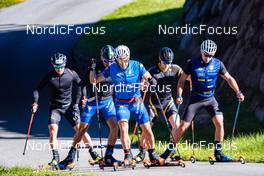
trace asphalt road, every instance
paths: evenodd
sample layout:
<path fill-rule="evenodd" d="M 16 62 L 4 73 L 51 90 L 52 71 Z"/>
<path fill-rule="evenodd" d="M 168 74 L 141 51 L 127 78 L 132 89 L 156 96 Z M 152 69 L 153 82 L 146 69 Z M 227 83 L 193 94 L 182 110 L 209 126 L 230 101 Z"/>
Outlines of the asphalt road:
<path fill-rule="evenodd" d="M 25 156 L 22 155 L 27 124 L 30 113 L 29 109 L 31 102 L 31 95 L 34 87 L 42 76 L 50 69 L 51 69 L 49 59 L 52 54 L 59 51 L 71 56 L 71 50 L 80 37 L 80 35 L 73 34 L 67 35 L 28 35 L 25 30 L 25 25 L 32 24 L 42 24 L 46 25 L 61 24 L 65 25 L 69 24 L 73 24 L 77 26 L 90 25 L 98 20 L 103 16 L 132 0 L 47 0 L 43 1 L 37 0 L 28 0 L 24 3 L 20 4 L 1 10 L 0 11 L 0 52 L 1 56 L 0 73 L 1 80 L 0 93 L 1 97 L 0 108 L 0 165 L 11 167 L 14 166 L 30 166 L 37 169 L 39 165 L 49 162 L 51 158 L 50 152 L 48 148 L 47 111 L 47 93 L 45 90 L 41 95 L 40 109 L 33 123 L 32 132 L 32 138 L 29 142 L 28 149 Z M 95 172 L 100 175 L 152 175 L 179 175 L 183 176 L 198 175 L 206 176 L 213 175 L 217 176 L 236 175 L 242 176 L 251 175 L 263 175 L 264 171 L 264 164 L 252 164 L 250 163 L 243 165 L 236 163 L 216 163 L 213 167 L 206 162 L 199 162 L 195 164 L 186 163 L 186 168 L 170 167 L 145 169 L 142 165 L 138 165 L 135 170 L 120 170 L 114 173 L 111 168 L 101 171 L 97 166 L 93 167 L 89 166 L 87 162 L 90 156 L 86 150 L 81 150 L 80 159 L 77 166 L 72 172 L 82 173 L 89 172 Z M 61 148 L 60 152 L 62 160 L 65 157 L 68 151 L 66 144 L 70 144 L 73 131 L 68 123 L 62 120 L 61 127 L 59 132 Z M 123 157 L 123 153 L 119 140 L 115 150 L 115 157 L 121 160 Z M 97 137 L 97 130 L 95 124 L 89 131 L 92 137 Z M 103 136 L 107 137 L 107 130 L 104 130 Z M 95 143 L 98 143 L 98 139 L 94 139 Z M 133 150 L 135 155 L 137 150 Z"/>

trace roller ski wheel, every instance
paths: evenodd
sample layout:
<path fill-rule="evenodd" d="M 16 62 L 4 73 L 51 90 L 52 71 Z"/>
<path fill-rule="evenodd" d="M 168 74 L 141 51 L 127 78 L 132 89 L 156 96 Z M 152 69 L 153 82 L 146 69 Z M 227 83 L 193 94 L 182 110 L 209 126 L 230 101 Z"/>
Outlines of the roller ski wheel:
<path fill-rule="evenodd" d="M 242 156 L 239 157 L 239 161 L 241 164 L 245 164 L 246 162 L 245 158 Z"/>
<path fill-rule="evenodd" d="M 212 165 L 214 165 L 215 161 L 216 162 L 215 158 L 211 157 L 209 157 L 209 163 Z"/>
<path fill-rule="evenodd" d="M 191 163 L 195 163 L 196 161 L 196 157 L 195 156 L 191 156 L 190 159 Z"/>

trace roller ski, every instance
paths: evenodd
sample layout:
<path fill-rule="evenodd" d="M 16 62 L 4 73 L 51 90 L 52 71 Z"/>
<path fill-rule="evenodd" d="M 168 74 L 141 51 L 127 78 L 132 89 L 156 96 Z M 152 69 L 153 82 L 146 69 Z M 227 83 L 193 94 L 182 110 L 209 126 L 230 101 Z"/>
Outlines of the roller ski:
<path fill-rule="evenodd" d="M 187 161 L 191 161 L 191 163 L 195 163 L 197 161 L 195 155 L 190 156 L 189 160 L 183 160 L 180 156 L 175 153 L 171 155 L 169 159 L 171 161 L 180 161 L 178 160 Z"/>
<path fill-rule="evenodd" d="M 167 161 L 165 160 L 161 163 L 152 163 L 151 161 L 147 160 L 146 159 L 143 163 L 144 167 L 148 168 L 153 167 L 164 167 L 175 166 L 179 166 L 183 168 L 185 167 L 185 164 L 183 160 L 180 160 L 172 162 L 173 161 Z"/>
<path fill-rule="evenodd" d="M 245 164 L 246 162 L 244 157 L 242 156 L 241 155 L 238 159 L 234 159 L 228 156 L 223 154 L 222 152 L 220 155 L 216 155 L 215 157 L 209 157 L 209 163 L 212 165 L 214 165 L 215 162 L 240 162 L 241 164 Z"/>
<path fill-rule="evenodd" d="M 99 159 L 98 165 L 99 163 L 99 168 L 103 170 L 104 170 L 105 167 L 112 167 L 115 172 L 118 168 L 118 167 L 122 165 L 122 162 L 118 160 L 117 160 L 111 155 L 108 156 L 105 156 L 105 158 L 100 160 Z"/>

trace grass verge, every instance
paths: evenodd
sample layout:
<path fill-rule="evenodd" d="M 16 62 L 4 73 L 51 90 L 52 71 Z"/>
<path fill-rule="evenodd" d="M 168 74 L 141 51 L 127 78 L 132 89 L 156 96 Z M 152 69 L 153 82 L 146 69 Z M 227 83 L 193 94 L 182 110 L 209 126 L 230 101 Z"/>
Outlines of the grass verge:
<path fill-rule="evenodd" d="M 3 176 L 73 176 L 77 175 L 88 176 L 93 176 L 98 174 L 90 173 L 72 173 L 61 171 L 38 171 L 31 169 L 33 168 L 20 167 L 16 167 L 8 168 L 0 166 L 0 175 Z"/>
<path fill-rule="evenodd" d="M 19 3 L 26 1 L 24 0 L 1 0 L 0 3 L 0 8 L 8 7 L 9 6 Z"/>

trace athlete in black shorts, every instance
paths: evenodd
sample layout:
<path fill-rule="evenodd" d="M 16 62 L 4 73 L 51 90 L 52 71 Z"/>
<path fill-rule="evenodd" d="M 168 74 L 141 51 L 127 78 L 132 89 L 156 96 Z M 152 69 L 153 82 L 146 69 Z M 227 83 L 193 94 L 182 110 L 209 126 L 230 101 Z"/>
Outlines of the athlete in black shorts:
<path fill-rule="evenodd" d="M 217 49 L 216 44 L 211 40 L 205 40 L 201 45 L 201 57 L 188 60 L 187 65 L 178 83 L 177 94 L 177 98 L 176 100 L 177 104 L 181 104 L 183 102 L 182 95 L 185 79 L 191 74 L 192 86 L 191 99 L 183 116 L 182 121 L 179 128 L 175 131 L 175 140 L 177 143 L 185 131 L 190 125 L 192 120 L 199 111 L 204 108 L 210 115 L 215 126 L 215 150 L 214 154 L 217 161 L 229 161 L 233 159 L 222 152 L 222 148 L 221 143 L 224 137 L 223 114 L 218 105 L 218 103 L 214 97 L 217 79 L 219 75 L 226 80 L 229 85 L 235 92 L 239 101 L 243 101 L 244 97 L 239 88 L 235 80 L 227 71 L 224 65 L 221 61 L 214 57 L 213 57 Z"/>
<path fill-rule="evenodd" d="M 150 109 L 151 113 L 150 114 L 153 124 L 159 116 L 162 117 L 162 111 L 164 111 L 167 118 L 172 128 L 173 133 L 178 128 L 180 123 L 180 119 L 177 115 L 178 109 L 176 108 L 172 94 L 172 88 L 176 86 L 183 70 L 177 65 L 172 63 L 174 58 L 174 54 L 172 50 L 167 47 L 163 47 L 159 53 L 159 60 L 158 64 L 154 66 L 149 69 L 150 74 L 157 80 L 157 86 L 156 90 L 162 105 L 161 108 L 156 97 L 154 94 L 149 97 L 148 102 L 149 100 Z M 145 156 L 144 142 L 142 141 L 139 150 L 140 150 L 139 154 L 135 158 L 137 162 L 144 160 Z M 142 139 L 144 138 L 144 134 L 142 134 Z M 160 156 L 163 158 L 163 155 Z"/>
<path fill-rule="evenodd" d="M 49 89 L 50 93 L 50 99 L 49 101 L 50 105 L 49 112 L 48 125 L 50 136 L 49 142 L 52 150 L 53 158 L 49 165 L 57 165 L 60 159 L 59 158 L 57 136 L 59 123 L 63 115 L 76 131 L 79 126 L 79 117 L 80 117 L 78 104 L 80 100 L 81 92 L 79 84 L 81 80 L 75 71 L 65 68 L 66 64 L 66 56 L 60 53 L 56 53 L 51 58 L 51 62 L 54 68 L 54 69 L 49 72 L 40 82 L 37 86 L 33 93 L 33 99 L 32 111 L 36 112 L 38 108 L 39 91 L 47 85 Z M 72 103 L 72 90 L 73 84 L 77 84 L 78 90 L 76 96 L 76 101 Z M 89 145 L 91 142 L 90 136 L 86 133 L 85 137 L 82 138 L 85 144 Z"/>

